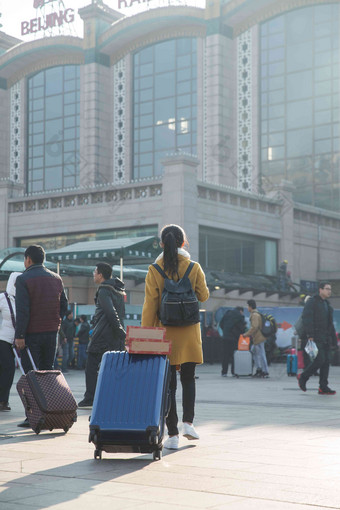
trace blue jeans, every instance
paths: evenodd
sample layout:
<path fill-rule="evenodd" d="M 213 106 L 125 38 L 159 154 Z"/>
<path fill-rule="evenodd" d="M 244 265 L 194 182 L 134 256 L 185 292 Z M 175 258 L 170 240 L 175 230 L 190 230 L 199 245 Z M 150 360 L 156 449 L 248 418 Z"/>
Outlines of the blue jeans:
<path fill-rule="evenodd" d="M 68 353 L 68 366 L 71 367 L 74 359 L 74 340 L 72 339 L 67 339 Z"/>
<path fill-rule="evenodd" d="M 268 373 L 268 367 L 265 350 L 265 342 L 256 345 L 254 344 L 252 348 L 253 355 L 254 357 L 254 361 L 256 369 L 260 369 L 263 373 Z"/>
<path fill-rule="evenodd" d="M 69 348 L 67 343 L 63 343 L 65 344 L 62 344 L 62 365 L 61 369 L 63 372 L 68 369 L 67 368 L 69 356 Z"/>
<path fill-rule="evenodd" d="M 78 347 L 78 351 L 77 368 L 80 369 L 84 368 L 86 363 L 87 357 L 86 351 L 87 347 L 87 344 L 79 344 Z"/>

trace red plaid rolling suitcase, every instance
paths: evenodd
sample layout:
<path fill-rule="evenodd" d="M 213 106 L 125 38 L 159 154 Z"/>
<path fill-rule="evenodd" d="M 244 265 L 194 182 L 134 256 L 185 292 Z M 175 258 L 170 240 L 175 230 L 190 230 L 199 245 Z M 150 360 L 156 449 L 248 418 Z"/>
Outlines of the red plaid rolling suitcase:
<path fill-rule="evenodd" d="M 27 418 L 31 427 L 35 433 L 39 434 L 41 430 L 63 429 L 66 433 L 77 419 L 77 404 L 71 391 L 62 373 L 58 370 L 37 370 L 29 349 L 27 351 L 34 369 L 25 374 L 21 361 L 14 347 L 14 352 L 20 368 L 23 374 L 17 383 L 17 389 L 20 397 L 25 408 Z"/>

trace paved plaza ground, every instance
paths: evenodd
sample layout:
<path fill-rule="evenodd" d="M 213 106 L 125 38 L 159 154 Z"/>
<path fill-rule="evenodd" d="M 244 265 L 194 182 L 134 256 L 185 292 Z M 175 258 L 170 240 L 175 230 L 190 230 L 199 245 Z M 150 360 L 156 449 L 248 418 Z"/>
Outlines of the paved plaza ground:
<path fill-rule="evenodd" d="M 300 391 L 295 378 L 287 377 L 284 365 L 271 365 L 270 378 L 265 380 L 221 378 L 219 365 L 203 365 L 198 367 L 196 420 L 195 425 L 202 438 L 195 444 L 181 437 L 179 451 L 163 450 L 163 460 L 154 462 L 151 455 L 125 454 L 104 454 L 102 460 L 93 460 L 94 446 L 88 443 L 88 417 L 92 411 L 79 410 L 78 421 L 66 435 L 62 432 L 43 432 L 38 436 L 30 430 L 17 428 L 16 424 L 24 418 L 22 405 L 13 386 L 11 397 L 12 412 L 0 414 L 0 510 L 44 509 L 73 510 L 168 509 L 293 510 L 340 509 L 340 367 L 331 367 L 330 386 L 339 392 L 335 397 L 317 395 L 318 381 L 316 377 L 309 381 L 307 394 Z M 72 371 L 66 375 L 77 400 L 82 399 L 84 387 L 84 372 Z"/>

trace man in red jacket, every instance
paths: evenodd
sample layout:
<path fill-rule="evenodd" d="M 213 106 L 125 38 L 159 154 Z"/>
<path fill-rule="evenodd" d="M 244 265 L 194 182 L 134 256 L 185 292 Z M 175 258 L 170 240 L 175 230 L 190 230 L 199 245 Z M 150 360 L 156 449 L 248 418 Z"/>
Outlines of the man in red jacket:
<path fill-rule="evenodd" d="M 27 372 L 32 368 L 25 347 L 29 347 L 36 366 L 41 370 L 53 370 L 57 341 L 57 333 L 60 327 L 61 319 L 66 314 L 68 302 L 64 292 L 62 280 L 59 275 L 47 269 L 43 264 L 45 257 L 44 249 L 38 245 L 31 245 L 26 250 L 24 256 L 24 263 L 26 270 L 16 279 L 16 319 L 15 342 L 16 347 L 22 351 L 22 361 L 23 369 Z M 26 420 L 17 426 L 29 427 L 29 422 Z"/>

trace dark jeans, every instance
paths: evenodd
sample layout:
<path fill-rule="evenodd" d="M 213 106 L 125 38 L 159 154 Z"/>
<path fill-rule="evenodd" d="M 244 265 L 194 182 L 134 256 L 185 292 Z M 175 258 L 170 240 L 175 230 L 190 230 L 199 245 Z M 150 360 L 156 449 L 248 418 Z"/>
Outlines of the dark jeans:
<path fill-rule="evenodd" d="M 79 369 L 81 369 L 85 367 L 86 365 L 87 353 L 86 355 L 87 345 L 89 344 L 79 344 L 78 347 L 77 367 Z"/>
<path fill-rule="evenodd" d="M 329 368 L 331 360 L 331 353 L 328 345 L 322 343 L 316 342 L 318 349 L 318 354 L 316 358 L 308 365 L 302 373 L 300 377 L 303 381 L 307 382 L 310 377 L 320 368 L 319 384 L 320 388 L 324 390 L 328 387 L 328 380 Z"/>
<path fill-rule="evenodd" d="M 223 354 L 222 363 L 222 374 L 227 374 L 228 372 L 228 367 L 230 363 L 231 365 L 231 373 L 234 374 L 234 352 L 236 349 L 235 344 L 236 343 L 232 341 L 227 339 L 222 339 L 222 356 Z"/>
<path fill-rule="evenodd" d="M 73 368 L 74 366 L 74 339 L 72 338 L 68 339 L 67 338 L 68 354 L 68 367 Z"/>
<path fill-rule="evenodd" d="M 100 363 L 103 355 L 103 353 L 92 353 L 88 353 L 85 370 L 86 390 L 84 395 L 84 399 L 92 403 L 94 399 L 94 396 L 96 387 L 99 368 Z"/>
<path fill-rule="evenodd" d="M 25 338 L 25 344 L 29 348 L 36 366 L 40 370 L 53 370 L 55 355 L 56 355 L 57 339 L 57 332 L 47 332 L 43 333 L 26 334 Z M 22 363 L 25 373 L 33 369 L 27 353 L 25 349 L 20 351 L 21 355 Z"/>
<path fill-rule="evenodd" d="M 0 340 L 0 402 L 5 402 L 6 404 L 9 400 L 9 395 L 10 391 L 13 381 L 15 371 L 15 367 L 14 356 L 12 346 L 10 343 Z"/>
<path fill-rule="evenodd" d="M 61 369 L 63 372 L 67 370 L 69 355 L 69 348 L 67 343 L 63 343 L 62 346 L 62 364 Z"/>
<path fill-rule="evenodd" d="M 182 393 L 183 421 L 184 422 L 192 423 L 194 418 L 195 394 L 195 371 L 196 363 L 185 363 L 181 365 L 180 372 L 180 376 L 182 387 Z M 168 429 L 168 433 L 170 436 L 174 435 L 178 435 L 178 421 L 176 401 L 177 378 L 176 365 L 171 365 L 170 395 L 171 403 L 169 414 L 166 420 L 166 424 Z"/>

